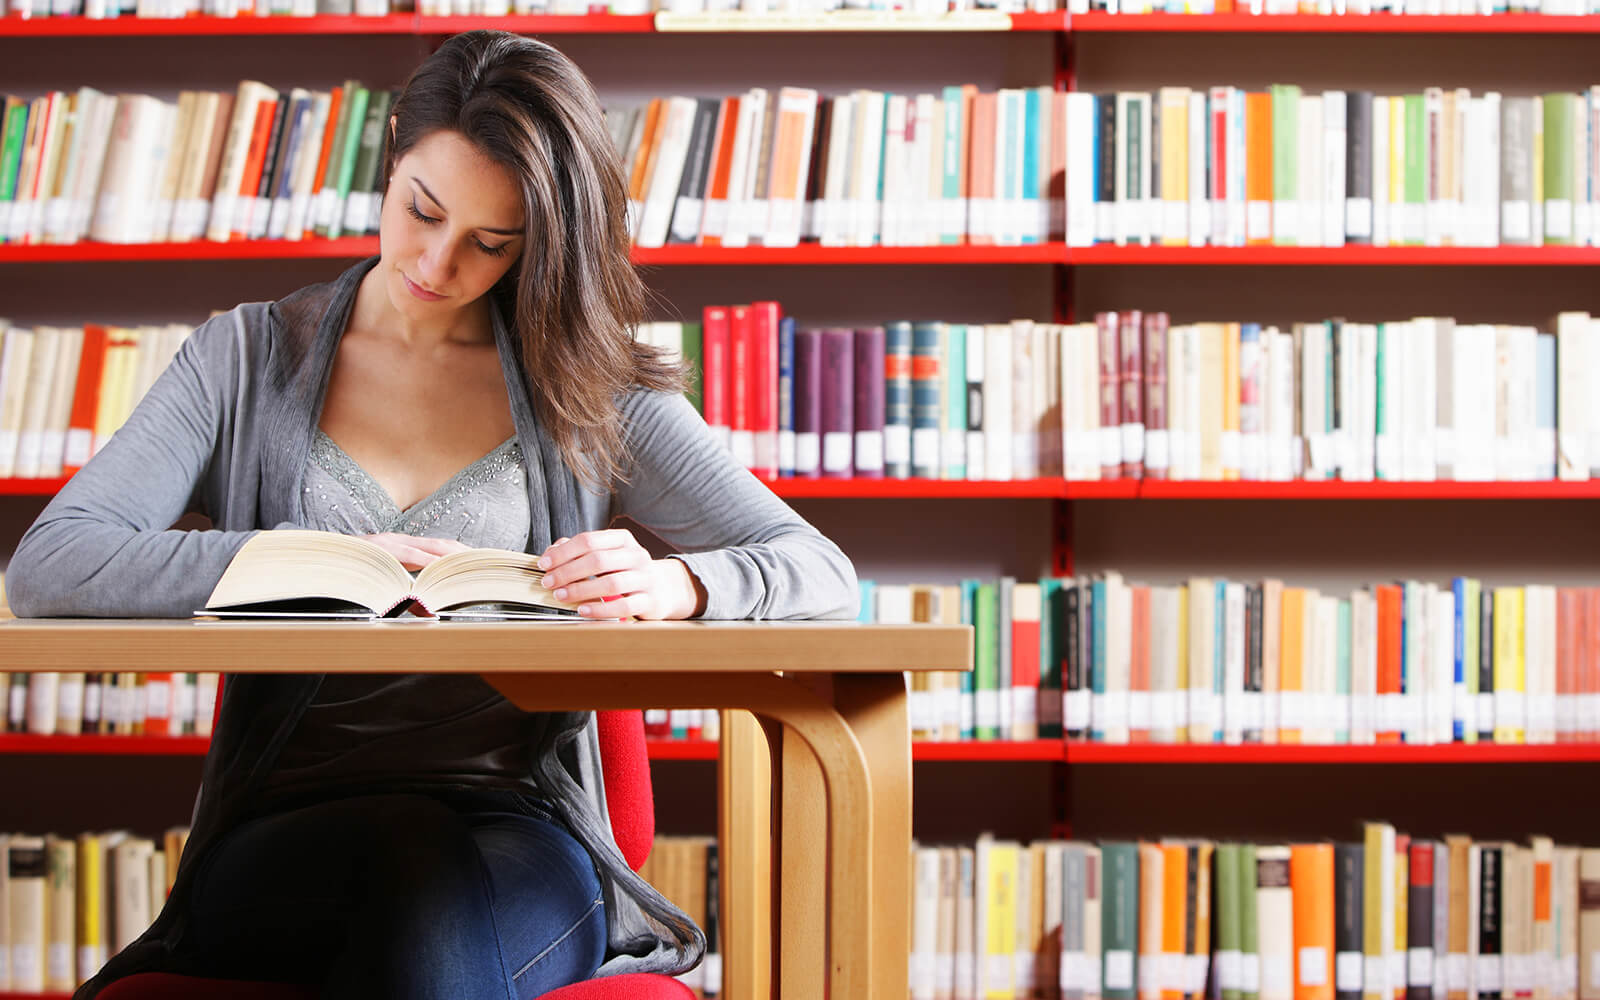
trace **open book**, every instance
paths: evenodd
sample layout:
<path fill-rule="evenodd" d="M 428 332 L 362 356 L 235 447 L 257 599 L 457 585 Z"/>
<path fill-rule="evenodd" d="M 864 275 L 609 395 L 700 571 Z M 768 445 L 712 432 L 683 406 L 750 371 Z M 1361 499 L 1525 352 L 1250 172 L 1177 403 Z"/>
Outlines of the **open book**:
<path fill-rule="evenodd" d="M 232 559 L 200 614 L 239 617 L 321 617 L 392 618 L 410 612 L 422 616 L 487 618 L 550 618 L 580 621 L 575 605 L 556 600 L 538 581 L 543 577 L 534 554 L 491 548 L 470 549 L 441 557 L 413 575 L 396 557 L 368 539 L 330 532 L 288 529 L 264 531 L 251 538 Z"/>

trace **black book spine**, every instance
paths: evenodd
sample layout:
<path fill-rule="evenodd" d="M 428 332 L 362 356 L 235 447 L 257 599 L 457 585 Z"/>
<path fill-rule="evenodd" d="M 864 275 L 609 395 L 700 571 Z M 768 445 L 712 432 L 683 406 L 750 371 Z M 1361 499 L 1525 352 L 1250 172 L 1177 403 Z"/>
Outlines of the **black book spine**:
<path fill-rule="evenodd" d="M 706 940 L 706 951 L 702 961 L 703 977 L 702 996 L 708 998 L 721 996 L 722 964 L 719 906 L 720 878 L 718 846 L 714 840 L 707 845 L 706 858 L 705 919 L 703 930 Z"/>
<path fill-rule="evenodd" d="M 1116 217 L 1116 158 L 1117 142 L 1116 115 L 1117 98 L 1115 94 L 1096 96 L 1099 113 L 1099 165 L 1098 174 L 1096 230 L 1096 241 L 1112 241 L 1115 237 L 1113 222 Z"/>
<path fill-rule="evenodd" d="M 712 99 L 697 98 L 695 116 L 692 124 L 689 151 L 676 197 L 667 237 L 667 243 L 693 243 L 697 237 L 700 227 L 709 161 L 712 152 L 711 137 L 720 108 L 720 102 Z"/>
<path fill-rule="evenodd" d="M 1244 688 L 1248 701 L 1252 707 L 1246 714 L 1246 725 L 1243 731 L 1243 741 L 1247 743 L 1262 743 L 1263 702 L 1263 635 L 1264 598 L 1261 584 L 1247 586 L 1246 594 L 1247 636 L 1247 655 Z"/>
<path fill-rule="evenodd" d="M 1343 474 L 1341 450 L 1338 445 L 1341 440 L 1344 416 L 1341 405 L 1341 357 L 1343 349 L 1343 319 L 1337 317 L 1328 321 L 1329 345 L 1329 362 L 1331 366 L 1331 377 L 1328 381 L 1332 388 L 1330 403 L 1332 419 L 1329 429 L 1332 447 L 1332 465 L 1329 477 L 1338 478 Z"/>
<path fill-rule="evenodd" d="M 1406 1000 L 1433 1000 L 1433 970 L 1432 951 L 1433 929 L 1433 845 L 1413 841 L 1410 847 L 1408 871 L 1407 930 L 1408 951 Z"/>
<path fill-rule="evenodd" d="M 1501 968 L 1501 847 L 1484 845 L 1480 850 L 1479 957 L 1476 980 L 1477 1000 L 1500 1000 L 1502 979 Z"/>
<path fill-rule="evenodd" d="M 1082 632 L 1080 601 L 1081 587 L 1069 579 L 1062 588 L 1064 608 L 1064 664 L 1063 679 L 1064 705 L 1068 706 L 1064 719 L 1066 739 L 1082 739 L 1086 734 L 1081 724 L 1082 717 L 1070 709 L 1087 696 L 1084 672 L 1084 663 L 1080 647 Z"/>
<path fill-rule="evenodd" d="M 1363 992 L 1364 909 L 1364 845 L 1360 843 L 1335 843 L 1335 856 L 1335 1000 L 1362 1000 Z"/>
<path fill-rule="evenodd" d="M 1369 91 L 1349 91 L 1347 95 L 1346 144 L 1347 148 L 1345 233 L 1346 243 L 1370 244 L 1372 240 L 1373 219 L 1372 164 L 1372 103 L 1374 95 Z"/>
<path fill-rule="evenodd" d="M 258 200 L 256 211 L 262 211 L 271 205 L 262 203 L 269 198 L 275 189 L 272 183 L 278 169 L 281 169 L 282 159 L 280 154 L 282 150 L 286 119 L 292 102 L 287 94 L 279 96 L 276 103 L 273 120 L 263 160 L 264 166 L 259 179 L 256 193 Z M 264 224 L 258 227 L 255 221 L 256 217 L 252 215 L 252 229 L 265 229 Z"/>
<path fill-rule="evenodd" d="M 1493 593 L 1492 588 L 1484 587 L 1480 594 L 1478 705 L 1476 714 L 1479 740 L 1492 742 L 1494 725 L 1493 701 L 1494 681 L 1494 630 Z"/>

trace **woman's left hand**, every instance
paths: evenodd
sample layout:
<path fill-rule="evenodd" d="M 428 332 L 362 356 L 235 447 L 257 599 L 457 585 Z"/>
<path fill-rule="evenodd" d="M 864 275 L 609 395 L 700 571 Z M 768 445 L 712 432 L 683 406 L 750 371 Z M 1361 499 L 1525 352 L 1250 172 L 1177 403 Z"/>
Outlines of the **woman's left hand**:
<path fill-rule="evenodd" d="M 704 588 L 680 559 L 653 559 L 626 528 L 584 532 L 571 538 L 559 539 L 540 555 L 539 566 L 545 573 L 540 583 L 561 600 L 578 605 L 579 614 L 591 618 L 685 619 L 704 612 L 706 597 Z"/>

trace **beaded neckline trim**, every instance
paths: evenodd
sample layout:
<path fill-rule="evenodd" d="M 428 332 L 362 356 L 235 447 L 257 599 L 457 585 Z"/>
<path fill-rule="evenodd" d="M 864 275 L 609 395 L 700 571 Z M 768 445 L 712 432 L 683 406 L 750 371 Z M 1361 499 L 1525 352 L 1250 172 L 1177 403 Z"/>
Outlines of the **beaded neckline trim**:
<path fill-rule="evenodd" d="M 452 504 L 491 481 L 521 473 L 523 464 L 520 445 L 515 435 L 463 469 L 431 494 L 402 511 L 382 486 L 321 429 L 317 427 L 310 454 L 312 461 L 340 483 L 383 529 L 410 533 L 408 527 L 424 528 L 436 522 L 449 511 Z"/>

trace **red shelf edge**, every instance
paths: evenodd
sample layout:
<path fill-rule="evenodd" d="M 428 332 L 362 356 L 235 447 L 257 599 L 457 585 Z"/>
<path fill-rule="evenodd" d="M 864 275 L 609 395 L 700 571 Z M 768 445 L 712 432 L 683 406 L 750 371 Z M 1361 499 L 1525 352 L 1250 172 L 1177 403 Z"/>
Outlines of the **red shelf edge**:
<path fill-rule="evenodd" d="M 103 735 L 99 734 L 77 735 L 64 734 L 44 735 L 20 733 L 0 734 L 0 753 L 38 754 L 168 755 L 172 756 L 205 755 L 210 742 L 210 737 L 187 736 Z"/>
<path fill-rule="evenodd" d="M 1600 762 L 1600 743 L 1516 744 L 1462 744 L 1418 745 L 1396 744 L 1370 745 L 1316 745 L 1118 744 L 1069 742 L 1064 744 L 1066 763 L 1071 764 L 1395 764 Z"/>
<path fill-rule="evenodd" d="M 1600 33 L 1600 16 L 1562 16 L 1535 14 L 1471 15 L 1403 15 L 1383 14 L 1361 15 L 1263 15 L 1241 14 L 1201 15 L 1155 13 L 1131 15 L 1094 12 L 1070 16 L 1067 31 L 1091 33 L 1145 32 L 1158 33 L 1309 33 L 1444 34 L 1467 33 L 1504 34 L 1541 33 Z"/>
<path fill-rule="evenodd" d="M 1506 266 L 1576 266 L 1600 264 L 1600 247 L 1562 246 L 1431 247 L 1425 246 L 1380 246 L 1347 245 L 1340 247 L 1253 246 L 1247 247 L 1098 245 L 1068 248 L 1067 265 L 1094 266 L 1127 265 L 1214 266 Z"/>

